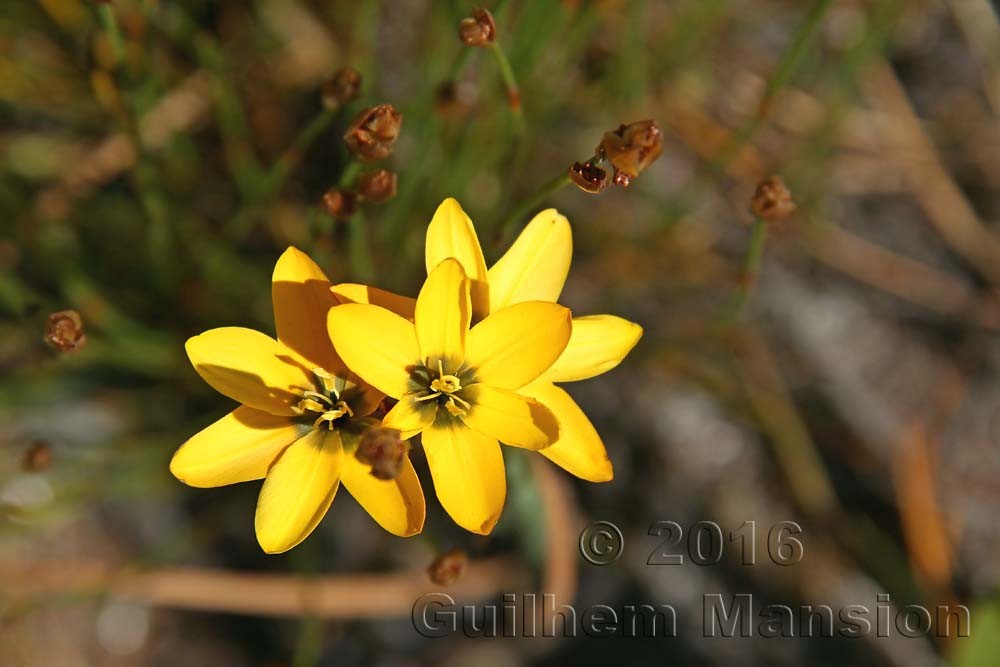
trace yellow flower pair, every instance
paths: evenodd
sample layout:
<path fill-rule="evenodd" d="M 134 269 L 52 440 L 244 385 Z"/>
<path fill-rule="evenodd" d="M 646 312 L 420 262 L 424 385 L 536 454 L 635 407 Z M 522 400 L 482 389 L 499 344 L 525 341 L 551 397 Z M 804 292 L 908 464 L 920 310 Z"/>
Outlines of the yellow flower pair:
<path fill-rule="evenodd" d="M 416 300 L 356 284 L 331 285 L 317 265 L 297 249 L 289 248 L 277 262 L 272 287 L 277 339 L 241 327 L 216 329 L 190 339 L 185 348 L 198 373 L 214 388 L 243 405 L 189 440 L 175 454 L 170 469 L 181 482 L 205 488 L 264 478 L 255 519 L 257 538 L 266 553 L 286 552 L 307 537 L 329 508 L 340 482 L 386 531 L 405 537 L 420 532 L 426 512 L 421 485 L 408 459 L 395 480 L 379 480 L 353 455 L 362 432 L 379 421 L 371 415 L 386 395 L 398 401 L 381 422 L 408 438 L 420 432 L 436 492 L 444 508 L 458 524 L 475 533 L 490 533 L 502 510 L 507 489 L 500 443 L 536 450 L 576 476 L 593 481 L 611 480 L 612 468 L 598 434 L 572 398 L 553 383 L 584 379 L 614 368 L 641 337 L 641 327 L 611 315 L 572 318 L 569 310 L 556 304 L 571 263 L 572 243 L 568 221 L 551 208 L 535 217 L 503 257 L 488 271 L 472 223 L 456 201 L 448 198 L 438 209 L 427 231 L 426 260 L 429 275 Z"/>

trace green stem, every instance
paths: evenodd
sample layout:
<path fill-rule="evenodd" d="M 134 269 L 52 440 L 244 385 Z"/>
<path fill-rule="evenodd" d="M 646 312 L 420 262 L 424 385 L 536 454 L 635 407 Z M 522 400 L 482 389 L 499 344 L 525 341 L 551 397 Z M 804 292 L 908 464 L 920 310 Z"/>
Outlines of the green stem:
<path fill-rule="evenodd" d="M 353 160 L 344 167 L 338 180 L 337 186 L 341 188 L 346 188 L 357 176 L 361 169 L 361 165 L 357 160 Z"/>
<path fill-rule="evenodd" d="M 823 17 L 831 4 L 831 0 L 816 0 L 802 24 L 795 32 L 790 46 L 783 54 L 778 64 L 767 80 L 764 93 L 756 113 L 732 136 L 730 140 L 714 157 L 711 164 L 715 171 L 720 171 L 736 153 L 754 134 L 769 114 L 771 104 L 775 96 L 787 83 L 799 65 L 820 26 Z"/>
<path fill-rule="evenodd" d="M 766 221 L 755 217 L 751 233 L 751 237 L 744 265 L 744 271 L 738 292 L 730 301 L 728 305 L 716 322 L 718 328 L 725 329 L 739 318 L 749 299 L 753 288 L 756 282 L 766 245 L 767 225 Z"/>
<path fill-rule="evenodd" d="M 276 162 L 267 177 L 268 190 L 271 194 L 279 192 L 293 170 L 301 160 L 305 153 L 317 138 L 325 131 L 336 116 L 336 110 L 324 108 L 309 124 L 300 131 L 291 144 Z"/>
<path fill-rule="evenodd" d="M 556 192 L 572 182 L 567 172 L 546 183 L 532 195 L 525 199 L 523 203 L 519 206 L 505 219 L 500 228 L 502 236 L 506 238 L 511 235 L 516 225 L 529 213 Z"/>
<path fill-rule="evenodd" d="M 109 3 L 101 3 L 98 8 L 99 17 L 103 28 L 107 34 L 110 41 L 116 67 L 121 65 L 124 61 L 125 57 L 125 51 L 124 42 L 113 6 Z"/>
<path fill-rule="evenodd" d="M 489 48 L 495 59 L 505 86 L 509 106 L 514 123 L 514 132 L 521 137 L 525 131 L 525 124 L 521 102 L 520 92 L 515 75 L 508 59 L 498 42 L 494 42 Z"/>

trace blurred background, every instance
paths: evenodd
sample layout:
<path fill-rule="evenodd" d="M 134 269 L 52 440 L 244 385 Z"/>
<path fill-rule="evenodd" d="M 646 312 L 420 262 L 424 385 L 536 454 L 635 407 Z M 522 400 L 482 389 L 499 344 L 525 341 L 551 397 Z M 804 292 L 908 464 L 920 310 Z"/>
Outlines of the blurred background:
<path fill-rule="evenodd" d="M 493 6 L 499 49 L 463 46 L 457 26 L 475 7 L 465 2 L 6 0 L 0 7 L 0 657 L 1 665 L 551 665 L 563 664 L 876 665 L 1000 665 L 1000 537 L 995 514 L 1000 495 L 1000 196 L 1000 24 L 989 0 L 712 0 L 503 2 Z M 257 483 L 210 490 L 188 489 L 170 476 L 167 461 L 182 442 L 233 407 L 198 378 L 182 352 L 186 337 L 231 324 L 272 332 L 270 273 L 283 248 L 294 244 L 318 260 L 333 281 L 361 281 L 414 296 L 423 277 L 423 234 L 436 205 L 448 195 L 459 199 L 476 224 L 491 263 L 534 212 L 556 205 L 573 223 L 575 259 L 562 300 L 578 314 L 612 312 L 642 324 L 646 335 L 624 364 L 610 374 L 568 386 L 604 437 L 616 474 L 609 484 L 578 481 L 540 457 L 505 449 L 510 484 L 506 511 L 488 539 L 457 530 L 436 503 L 419 446 L 412 453 L 429 497 L 426 534 L 405 541 L 386 534 L 343 492 L 312 537 L 286 555 L 265 556 L 253 536 Z M 678 613 L 678 637 L 670 639 L 425 639 L 413 630 L 409 612 L 418 595 L 433 589 L 484 602 L 504 592 L 548 592 L 575 606 L 672 603 Z M 705 639 L 701 630 L 702 595 L 752 593 L 756 604 L 876 605 L 876 595 L 889 593 L 893 607 L 965 604 L 971 609 L 971 638 L 936 631 L 921 638 Z M 663 128 L 664 154 L 628 185 L 587 194 L 563 178 L 572 163 L 589 159 L 605 131 L 651 118 Z M 383 102 L 403 113 L 402 129 L 390 155 L 364 168 L 393 170 L 399 180 L 393 199 L 344 209 L 356 171 L 342 137 L 355 114 Z M 729 540 L 717 565 L 647 566 L 661 540 L 647 532 L 659 520 L 717 522 L 726 534 L 755 521 L 757 564 L 746 566 Z M 625 534 L 625 554 L 610 567 L 590 566 L 578 553 L 579 530 L 596 519 L 615 522 Z M 748 206 L 759 182 L 781 175 L 798 207 L 782 220 L 756 221 Z M 766 555 L 767 529 L 781 520 L 802 525 L 803 560 L 780 568 Z M 450 548 L 468 556 L 467 572 L 448 586 L 433 584 L 425 571 Z M 355 99 L 327 83 L 345 66 L 362 75 Z M 509 102 L 516 79 L 521 112 Z"/>

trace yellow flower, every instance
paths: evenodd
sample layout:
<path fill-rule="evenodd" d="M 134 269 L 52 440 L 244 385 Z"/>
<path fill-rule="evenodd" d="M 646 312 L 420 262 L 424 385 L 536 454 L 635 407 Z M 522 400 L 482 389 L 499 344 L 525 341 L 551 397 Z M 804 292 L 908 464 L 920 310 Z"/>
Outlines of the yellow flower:
<path fill-rule="evenodd" d="M 437 495 L 443 507 L 458 524 L 474 533 L 489 534 L 500 515 L 506 495 L 504 463 L 498 441 L 530 449 L 543 449 L 558 438 L 558 424 L 550 411 L 534 399 L 517 394 L 517 390 L 539 377 L 562 353 L 571 335 L 570 311 L 556 304 L 528 300 L 494 312 L 470 329 L 472 315 L 469 280 L 457 259 L 447 258 L 432 269 L 416 300 L 412 322 L 406 318 L 407 304 L 400 296 L 395 303 L 402 314 L 371 304 L 373 294 L 357 288 L 336 287 L 341 294 L 350 293 L 356 302 L 334 307 L 328 314 L 329 335 L 339 356 L 364 381 L 399 401 L 383 420 L 384 425 L 401 430 L 406 438 L 420 432 Z"/>
<path fill-rule="evenodd" d="M 307 537 L 325 515 L 341 482 L 381 526 L 395 535 L 408 536 L 421 532 L 426 509 L 419 480 L 407 458 L 397 479 L 384 481 L 371 476 L 369 467 L 356 459 L 353 452 L 364 429 L 379 422 L 370 416 L 384 395 L 353 378 L 332 347 L 326 331 L 326 312 L 339 302 L 322 270 L 304 253 L 289 247 L 278 261 L 273 274 L 272 291 L 277 340 L 251 329 L 229 327 L 210 330 L 186 341 L 186 352 L 199 375 L 213 388 L 243 405 L 189 439 L 174 455 L 169 469 L 181 481 L 194 487 L 212 487 L 265 478 L 256 509 L 255 526 L 257 538 L 264 551 L 275 554 L 289 550 Z"/>
<path fill-rule="evenodd" d="M 568 220 L 554 209 L 548 209 L 535 216 L 504 255 L 487 270 L 480 244 L 471 221 L 455 199 L 448 198 L 439 206 L 427 230 L 425 253 L 428 271 L 447 257 L 454 257 L 462 264 L 472 283 L 472 310 L 477 318 L 528 300 L 556 302 L 565 283 L 572 257 L 572 238 Z M 576 381 L 593 377 L 616 367 L 637 343 L 642 334 L 641 326 L 612 315 L 574 317 L 570 341 L 559 359 L 537 380 L 519 389 L 520 393 L 537 399 L 554 413 L 560 425 L 560 439 L 540 453 L 567 471 L 583 479 L 598 482 L 613 479 L 613 469 L 602 440 L 584 413 L 568 394 L 553 383 Z"/>

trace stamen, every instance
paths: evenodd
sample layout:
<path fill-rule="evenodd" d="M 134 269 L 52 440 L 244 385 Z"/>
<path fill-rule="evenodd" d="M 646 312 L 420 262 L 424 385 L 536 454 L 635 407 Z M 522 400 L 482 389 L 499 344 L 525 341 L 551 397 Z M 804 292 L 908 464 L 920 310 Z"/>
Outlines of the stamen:
<path fill-rule="evenodd" d="M 434 399 L 442 395 L 442 392 L 436 390 L 436 392 L 421 397 L 417 397 L 415 400 L 419 402 Z"/>
<path fill-rule="evenodd" d="M 303 395 L 308 398 L 315 399 L 324 403 L 328 405 L 333 405 L 333 401 L 327 396 L 315 391 L 309 390 L 303 392 Z"/>
<path fill-rule="evenodd" d="M 468 404 L 454 396 L 450 396 L 448 401 L 445 405 L 446 410 L 453 416 L 465 416 L 467 413 Z M 464 409 L 455 404 L 456 399 L 466 404 Z"/>
<path fill-rule="evenodd" d="M 318 367 L 311 369 L 317 381 L 317 384 L 321 385 L 327 394 L 331 394 L 338 398 L 340 393 L 336 388 L 337 378 L 324 369 Z"/>

